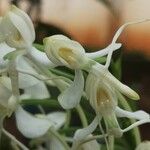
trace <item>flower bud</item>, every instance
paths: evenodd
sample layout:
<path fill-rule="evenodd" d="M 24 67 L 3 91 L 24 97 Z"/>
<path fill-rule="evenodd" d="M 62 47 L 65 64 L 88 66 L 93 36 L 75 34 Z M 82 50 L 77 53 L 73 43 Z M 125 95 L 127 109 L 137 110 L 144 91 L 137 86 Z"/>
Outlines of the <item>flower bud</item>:
<path fill-rule="evenodd" d="M 70 39 L 65 36 L 61 35 L 55 35 L 44 39 L 44 41 L 45 51 L 49 59 L 55 64 L 61 66 L 66 66 L 72 69 L 78 69 L 82 68 L 86 63 L 87 65 L 87 57 L 85 55 L 85 51 L 83 47 L 77 42 Z"/>

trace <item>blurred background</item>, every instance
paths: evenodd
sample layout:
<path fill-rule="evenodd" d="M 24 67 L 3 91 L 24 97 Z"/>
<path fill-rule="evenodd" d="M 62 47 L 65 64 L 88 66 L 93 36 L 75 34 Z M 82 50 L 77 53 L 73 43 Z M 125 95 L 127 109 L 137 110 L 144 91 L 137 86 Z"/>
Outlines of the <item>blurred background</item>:
<path fill-rule="evenodd" d="M 66 35 L 75 40 L 79 42 L 84 46 L 87 51 L 95 51 L 103 48 L 107 46 L 111 41 L 114 34 L 119 26 L 129 21 L 134 21 L 142 19 L 150 19 L 150 1 L 146 0 L 0 0 L 0 16 L 2 16 L 6 13 L 9 8 L 11 4 L 15 4 L 20 8 L 28 13 L 32 19 L 34 23 L 36 32 L 36 43 L 41 43 L 42 45 L 42 40 L 45 36 L 49 36 L 55 34 L 62 34 Z M 137 91 L 138 91 L 141 97 L 140 101 L 136 102 L 139 109 L 142 109 L 150 113 L 150 21 L 141 24 L 133 25 L 124 30 L 120 37 L 118 41 L 124 44 L 119 53 L 123 53 L 122 58 L 122 79 L 124 83 L 125 83 Z M 140 127 L 142 135 L 142 140 L 150 140 L 150 133 L 146 131 L 150 130 L 150 125 L 144 125 Z M 10 130 L 14 129 L 9 124 L 13 120 L 7 120 L 6 127 Z"/>

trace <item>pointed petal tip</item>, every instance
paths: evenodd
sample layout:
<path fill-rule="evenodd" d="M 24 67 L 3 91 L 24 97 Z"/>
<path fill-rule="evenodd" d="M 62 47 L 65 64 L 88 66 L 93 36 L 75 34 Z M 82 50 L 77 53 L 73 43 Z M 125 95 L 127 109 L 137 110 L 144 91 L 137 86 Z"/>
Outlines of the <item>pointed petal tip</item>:
<path fill-rule="evenodd" d="M 133 91 L 131 95 L 130 96 L 132 97 L 129 97 L 133 100 L 140 100 L 140 98 L 139 94 L 134 91 Z"/>

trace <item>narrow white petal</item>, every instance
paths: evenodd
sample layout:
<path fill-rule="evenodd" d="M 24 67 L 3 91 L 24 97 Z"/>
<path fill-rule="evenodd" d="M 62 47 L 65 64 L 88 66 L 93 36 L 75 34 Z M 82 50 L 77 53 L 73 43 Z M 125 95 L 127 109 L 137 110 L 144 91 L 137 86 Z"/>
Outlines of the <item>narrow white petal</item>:
<path fill-rule="evenodd" d="M 133 112 L 130 112 L 122 109 L 118 107 L 117 106 L 115 111 L 118 118 L 119 117 L 124 117 L 131 118 L 139 120 L 146 119 L 150 119 L 150 115 L 147 113 L 141 110 Z"/>
<path fill-rule="evenodd" d="M 19 106 L 16 112 L 15 111 L 16 117 L 16 121 L 18 129 L 25 137 L 30 138 L 35 138 L 45 135 L 48 130 L 51 126 L 52 124 L 48 119 L 44 118 L 38 118 L 30 114 L 24 110 L 20 107 Z"/>
<path fill-rule="evenodd" d="M 90 125 L 82 129 L 78 129 L 75 133 L 74 138 L 77 142 L 78 141 L 82 140 L 91 134 L 96 128 L 98 124 L 98 120 L 96 116 L 95 118 Z"/>
<path fill-rule="evenodd" d="M 24 93 L 27 95 L 31 95 L 29 96 L 34 99 L 39 99 L 50 98 L 50 95 L 46 86 L 44 83 L 45 82 L 39 81 L 38 83 L 32 86 L 28 87 L 24 89 Z"/>
<path fill-rule="evenodd" d="M 122 130 L 122 132 L 127 132 L 132 129 L 138 126 L 146 123 L 150 123 L 150 119 L 144 119 L 140 120 L 134 123 L 128 127 Z"/>
<path fill-rule="evenodd" d="M 92 59 L 105 56 L 106 55 L 107 55 L 110 50 L 113 49 L 113 51 L 117 50 L 123 45 L 120 43 L 115 43 L 113 47 L 110 45 L 107 47 L 98 51 L 90 53 L 86 53 L 86 56 Z"/>
<path fill-rule="evenodd" d="M 112 83 L 112 87 L 113 86 L 124 95 L 131 99 L 135 100 L 139 100 L 139 95 L 133 90 L 129 87 L 122 83 L 117 79 L 109 72 L 108 71 L 106 78 L 108 81 L 108 83 L 109 81 L 111 85 Z"/>
<path fill-rule="evenodd" d="M 66 113 L 62 112 L 53 112 L 49 114 L 48 113 L 47 117 L 50 121 L 54 122 L 54 128 L 57 130 L 58 129 L 65 123 L 66 119 Z"/>
<path fill-rule="evenodd" d="M 74 81 L 70 86 L 69 88 L 68 88 L 59 95 L 58 100 L 61 105 L 64 109 L 71 109 L 75 107 L 79 104 L 81 97 L 83 93 L 84 83 L 84 78 L 81 70 L 75 70 L 75 76 Z"/>

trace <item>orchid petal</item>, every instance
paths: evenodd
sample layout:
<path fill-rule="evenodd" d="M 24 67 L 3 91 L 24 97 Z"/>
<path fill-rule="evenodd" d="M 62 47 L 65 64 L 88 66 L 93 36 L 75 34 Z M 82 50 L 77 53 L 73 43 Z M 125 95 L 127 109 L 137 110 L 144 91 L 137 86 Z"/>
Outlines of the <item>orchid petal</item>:
<path fill-rule="evenodd" d="M 82 129 L 79 129 L 75 132 L 74 139 L 78 141 L 82 140 L 92 133 L 96 128 L 98 124 L 98 120 L 97 117 L 95 117 L 91 124 L 88 126 Z"/>
<path fill-rule="evenodd" d="M 84 78 L 81 70 L 75 70 L 75 76 L 74 81 L 70 86 L 69 88 L 68 88 L 59 95 L 58 100 L 61 105 L 64 109 L 71 109 L 75 107 L 79 104 L 81 97 L 83 93 L 84 83 Z"/>
<path fill-rule="evenodd" d="M 11 7 L 11 12 L 12 12 L 21 17 L 25 22 L 29 29 L 32 36 L 32 43 L 34 41 L 35 37 L 35 32 L 33 24 L 30 18 L 25 12 L 13 5 Z"/>
<path fill-rule="evenodd" d="M 60 128 L 65 122 L 66 120 L 66 113 L 62 112 L 53 112 L 49 114 L 48 113 L 47 117 L 50 121 L 54 122 L 54 126 L 53 126 L 56 130 Z"/>
<path fill-rule="evenodd" d="M 30 55 L 38 62 L 45 66 L 52 68 L 56 67 L 56 65 L 49 60 L 47 56 L 44 52 L 40 51 L 34 47 L 33 46 L 30 52 L 29 50 Z"/>
<path fill-rule="evenodd" d="M 124 84 L 122 83 L 117 79 L 109 72 L 108 72 L 106 76 L 108 77 L 105 77 L 109 80 L 110 84 L 112 84 L 116 89 L 129 98 L 135 100 L 139 100 L 139 95 L 133 90 Z"/>
<path fill-rule="evenodd" d="M 118 107 L 117 106 L 115 111 L 118 118 L 119 117 L 124 117 L 131 118 L 139 120 L 146 119 L 150 119 L 150 115 L 147 113 L 141 110 L 133 112 L 130 112 L 122 109 Z"/>
<path fill-rule="evenodd" d="M 39 82 L 40 81 L 35 78 L 29 75 L 21 73 L 19 73 L 19 87 L 25 89 L 23 88 L 27 88 L 36 84 L 39 83 Z M 18 56 L 16 60 L 16 69 L 18 69 L 19 71 L 20 67 L 22 71 L 23 70 L 33 73 L 31 72 L 36 73 L 36 72 L 31 66 L 29 62 L 30 62 L 28 59 L 24 59 L 26 58 L 22 56 Z"/>
<path fill-rule="evenodd" d="M 25 137 L 30 138 L 36 138 L 44 135 L 49 129 L 53 124 L 54 123 L 51 123 L 48 119 L 44 118 L 38 118 L 30 114 L 24 110 L 20 107 L 19 106 L 15 113 L 16 115 L 16 120 L 18 129 Z"/>
<path fill-rule="evenodd" d="M 119 49 L 122 45 L 121 43 L 115 43 L 113 46 L 113 48 L 111 44 L 109 45 L 107 45 L 109 46 L 105 48 L 95 52 L 90 53 L 86 53 L 86 56 L 92 59 L 100 57 L 102 57 L 108 54 L 110 50 L 113 50 L 114 51 Z"/>
<path fill-rule="evenodd" d="M 32 86 L 25 88 L 24 87 L 24 92 L 26 95 L 30 95 L 31 98 L 35 99 L 39 99 L 50 98 L 50 95 L 46 86 L 42 81 L 39 81 L 38 83 Z"/>

